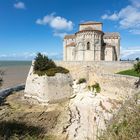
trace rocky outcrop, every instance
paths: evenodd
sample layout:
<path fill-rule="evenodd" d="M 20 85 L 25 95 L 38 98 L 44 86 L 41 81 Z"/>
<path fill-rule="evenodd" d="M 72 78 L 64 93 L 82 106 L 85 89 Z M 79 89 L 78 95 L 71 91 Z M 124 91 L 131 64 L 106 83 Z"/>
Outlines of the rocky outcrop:
<path fill-rule="evenodd" d="M 101 93 L 100 93 L 96 95 L 94 92 L 88 91 L 86 83 L 85 83 L 78 85 L 76 83 L 76 81 L 75 81 L 73 86 L 74 90 L 74 98 L 71 99 L 69 105 L 68 109 L 69 111 L 69 119 L 67 122 L 67 123 L 63 129 L 63 133 L 67 134 L 67 139 L 70 140 L 96 140 L 98 135 L 102 133 L 102 131 L 106 129 L 107 122 L 110 121 L 114 114 L 117 113 L 117 112 L 121 106 L 122 101 L 116 100 L 110 97 L 110 98 L 105 96 Z"/>
<path fill-rule="evenodd" d="M 59 102 L 59 101 L 67 99 L 71 96 L 72 92 L 72 78 L 70 74 L 64 74 L 58 73 L 54 76 L 46 76 L 48 75 L 42 76 L 38 76 L 38 75 L 33 73 L 33 66 L 31 66 L 31 68 L 27 78 L 25 89 L 25 97 L 28 98 L 36 99 L 39 102 L 43 104 Z"/>

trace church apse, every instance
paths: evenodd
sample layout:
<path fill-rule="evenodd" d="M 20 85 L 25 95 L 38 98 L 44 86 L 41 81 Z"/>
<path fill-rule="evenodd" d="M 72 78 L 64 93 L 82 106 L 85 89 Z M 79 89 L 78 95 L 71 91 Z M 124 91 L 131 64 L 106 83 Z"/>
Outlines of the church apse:
<path fill-rule="evenodd" d="M 104 33 L 102 30 L 102 23 L 98 22 L 90 21 L 91 22 L 86 22 L 79 25 L 79 31 L 72 35 L 67 35 L 64 37 L 63 50 L 64 48 L 63 54 L 64 52 L 63 57 L 64 61 L 117 61 L 119 60 L 120 52 L 120 37 L 119 33 Z"/>

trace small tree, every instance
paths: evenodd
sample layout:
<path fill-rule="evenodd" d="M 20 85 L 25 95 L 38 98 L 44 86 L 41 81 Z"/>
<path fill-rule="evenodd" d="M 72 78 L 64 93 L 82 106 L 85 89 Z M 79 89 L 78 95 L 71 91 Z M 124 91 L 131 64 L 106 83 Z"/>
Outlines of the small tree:
<path fill-rule="evenodd" d="M 86 79 L 84 78 L 80 78 L 77 83 L 77 84 L 86 83 Z"/>
<path fill-rule="evenodd" d="M 35 59 L 34 66 L 34 73 L 39 75 L 40 76 L 46 75 L 49 76 L 55 76 L 56 73 L 61 73 L 65 74 L 69 73 L 69 70 L 66 69 L 62 67 L 56 66 L 56 65 L 53 60 L 50 59 L 46 56 L 40 53 L 38 53 Z"/>
<path fill-rule="evenodd" d="M 35 59 L 34 65 L 34 69 L 35 73 L 37 71 L 45 71 L 51 68 L 55 68 L 56 66 L 54 62 L 46 56 L 40 53 L 38 53 Z"/>
<path fill-rule="evenodd" d="M 140 61 L 140 58 L 138 57 L 134 60 L 139 61 Z"/>
<path fill-rule="evenodd" d="M 140 61 L 139 61 L 135 64 L 134 65 L 134 69 L 139 75 L 139 80 L 136 82 L 135 83 L 137 89 L 140 85 Z"/>

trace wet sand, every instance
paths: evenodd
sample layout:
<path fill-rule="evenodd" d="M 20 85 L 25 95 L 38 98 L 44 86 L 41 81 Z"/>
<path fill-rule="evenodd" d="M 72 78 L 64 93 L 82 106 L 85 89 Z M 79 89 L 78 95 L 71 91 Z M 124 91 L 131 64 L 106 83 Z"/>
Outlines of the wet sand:
<path fill-rule="evenodd" d="M 18 85 L 18 84 L 25 83 L 26 81 L 26 80 L 30 67 L 29 65 L 24 65 L 26 66 L 9 66 L 1 67 L 0 69 L 4 70 L 5 72 L 4 76 L 3 77 L 4 82 L 2 87 L 0 88 L 2 89 Z"/>

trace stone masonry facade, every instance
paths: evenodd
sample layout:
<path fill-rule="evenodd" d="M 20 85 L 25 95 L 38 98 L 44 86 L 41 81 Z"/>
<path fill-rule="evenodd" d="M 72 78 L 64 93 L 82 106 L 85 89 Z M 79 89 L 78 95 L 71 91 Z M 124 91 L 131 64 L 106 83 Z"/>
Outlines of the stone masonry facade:
<path fill-rule="evenodd" d="M 99 22 L 89 21 L 90 22 L 86 22 L 79 25 L 79 31 L 74 34 L 70 35 L 66 35 L 64 38 L 63 47 L 63 60 L 66 61 L 119 61 L 120 57 L 120 34 L 116 32 L 105 33 L 102 31 L 102 27 L 103 23 Z"/>

